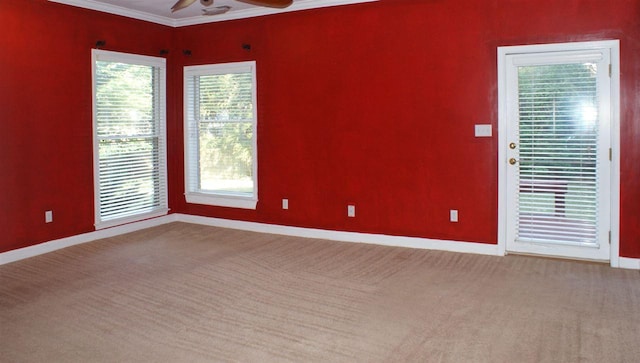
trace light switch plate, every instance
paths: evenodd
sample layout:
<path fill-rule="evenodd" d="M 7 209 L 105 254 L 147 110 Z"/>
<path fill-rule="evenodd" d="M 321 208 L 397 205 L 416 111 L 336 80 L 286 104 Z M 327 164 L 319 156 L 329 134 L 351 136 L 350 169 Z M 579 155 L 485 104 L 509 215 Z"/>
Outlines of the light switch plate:
<path fill-rule="evenodd" d="M 476 124 L 475 127 L 475 136 L 478 137 L 491 137 L 492 135 L 492 125 L 490 124 Z"/>

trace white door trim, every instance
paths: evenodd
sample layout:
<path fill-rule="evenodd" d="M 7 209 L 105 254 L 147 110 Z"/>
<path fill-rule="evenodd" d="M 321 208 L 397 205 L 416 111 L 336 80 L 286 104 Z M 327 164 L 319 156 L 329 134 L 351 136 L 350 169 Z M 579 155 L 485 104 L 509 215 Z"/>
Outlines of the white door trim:
<path fill-rule="evenodd" d="M 498 47 L 497 51 L 498 61 L 498 131 L 499 138 L 498 159 L 498 248 L 499 254 L 506 254 L 507 206 L 507 187 L 506 183 L 507 165 L 506 151 L 507 147 L 507 82 L 507 55 L 548 52 L 572 51 L 609 48 L 611 56 L 611 141 L 612 149 L 611 172 L 611 232 L 610 263 L 612 267 L 619 267 L 620 261 L 619 250 L 620 166 L 620 53 L 619 40 L 606 40 L 600 41 L 511 46 Z"/>

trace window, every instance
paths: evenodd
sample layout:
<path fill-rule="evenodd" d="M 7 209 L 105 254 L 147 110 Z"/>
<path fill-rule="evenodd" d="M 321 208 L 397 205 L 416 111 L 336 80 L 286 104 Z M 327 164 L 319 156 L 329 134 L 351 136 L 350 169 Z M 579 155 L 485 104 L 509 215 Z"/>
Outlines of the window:
<path fill-rule="evenodd" d="M 256 209 L 258 187 L 257 182 L 256 113 L 256 94 L 255 61 L 222 64 L 184 67 L 185 105 L 185 152 L 186 200 L 190 203 L 203 204 L 250 209 Z"/>
<path fill-rule="evenodd" d="M 166 184 L 165 89 L 166 66 L 163 58 L 149 57 L 97 50 L 93 50 L 93 126 L 94 148 L 95 210 L 96 229 L 103 228 L 166 214 L 168 210 Z"/>

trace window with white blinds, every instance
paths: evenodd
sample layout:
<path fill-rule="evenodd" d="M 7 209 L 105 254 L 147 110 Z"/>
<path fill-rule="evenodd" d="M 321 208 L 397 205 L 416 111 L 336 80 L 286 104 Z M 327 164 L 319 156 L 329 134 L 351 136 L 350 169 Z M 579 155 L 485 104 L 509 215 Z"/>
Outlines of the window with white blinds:
<path fill-rule="evenodd" d="M 95 190 L 96 228 L 104 228 L 165 214 L 168 210 L 166 174 L 165 96 L 166 60 L 161 58 L 135 55 L 97 50 L 93 50 L 94 170 Z"/>
<path fill-rule="evenodd" d="M 256 130 L 257 129 L 255 61 L 184 67 L 185 123 L 185 151 L 186 201 L 192 203 L 251 209 L 255 209 L 258 200 Z"/>
<path fill-rule="evenodd" d="M 517 228 L 518 240 L 530 242 L 548 242 L 572 245 L 597 245 L 598 175 L 598 136 L 599 109 L 597 81 L 597 62 L 557 64 L 522 66 L 518 67 L 519 117 L 519 190 L 517 203 L 518 213 Z"/>

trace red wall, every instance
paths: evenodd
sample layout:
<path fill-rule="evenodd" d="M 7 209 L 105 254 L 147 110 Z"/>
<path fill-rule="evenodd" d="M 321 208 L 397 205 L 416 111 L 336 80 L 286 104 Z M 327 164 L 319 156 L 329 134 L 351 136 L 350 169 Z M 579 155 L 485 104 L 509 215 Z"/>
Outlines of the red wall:
<path fill-rule="evenodd" d="M 183 197 L 182 160 L 174 160 L 173 207 L 177 212 L 308 227 L 490 243 L 497 241 L 497 135 L 490 139 L 474 138 L 474 123 L 492 123 L 497 134 L 497 46 L 584 40 L 621 39 L 622 57 L 622 255 L 640 257 L 640 231 L 638 224 L 640 197 L 640 128 L 638 95 L 640 59 L 640 1 L 596 0 L 503 0 L 412 1 L 384 0 L 379 2 L 177 29 L 177 43 L 193 51 L 192 57 L 179 60 L 179 65 L 186 65 L 254 59 L 258 62 L 259 154 L 259 202 L 257 211 L 242 211 L 185 204 Z M 346 218 L 346 204 L 356 203 L 357 218 Z M 459 209 L 460 223 L 449 223 L 449 209 Z M 281 210 L 281 198 L 289 198 L 290 210 Z M 176 154 L 181 151 L 182 139 L 175 139 Z M 240 44 L 249 42 L 253 49 L 246 53 Z M 181 135 L 181 125 L 176 125 L 175 134 Z"/>
<path fill-rule="evenodd" d="M 170 47 L 169 120 L 170 206 L 173 212 L 305 227 L 411 236 L 488 243 L 497 243 L 497 46 L 585 40 L 620 39 L 622 56 L 621 255 L 640 258 L 640 99 L 640 0 L 487 0 L 427 1 L 390 0 L 173 29 L 35 0 L 3 0 L 0 9 L 1 70 L 11 69 L 9 76 L 3 70 L 0 110 L 2 135 L 10 135 L 8 144 L 0 144 L 1 190 L 11 192 L 2 196 L 0 228 L 9 230 L 8 240 L 0 242 L 0 251 L 93 230 L 91 147 L 90 49 L 97 39 L 106 39 L 109 49 L 156 55 L 158 49 Z M 184 200 L 182 117 L 182 66 L 255 59 L 258 63 L 259 171 L 260 200 L 256 211 L 237 210 L 186 204 Z M 474 124 L 491 123 L 494 127 L 494 138 L 474 138 Z M 43 225 L 43 210 L 54 208 L 56 223 Z M 459 209 L 460 223 L 448 223 L 448 209 Z M 357 218 L 346 218 L 346 204 L 356 204 Z M 281 210 L 281 198 L 289 198 L 290 210 Z M 181 49 L 191 49 L 192 57 L 182 56 Z M 243 50 L 242 43 L 251 43 L 251 51 Z M 15 91 L 16 85 L 25 81 L 27 86 Z"/>
<path fill-rule="evenodd" d="M 152 55 L 159 55 L 159 50 L 171 46 L 171 28 L 75 8 L 42 0 L 0 0 L 0 252 L 94 230 L 91 67 L 91 51 L 97 40 L 106 40 L 107 44 L 103 49 Z M 44 223 L 44 210 L 54 210 L 54 223 Z"/>

